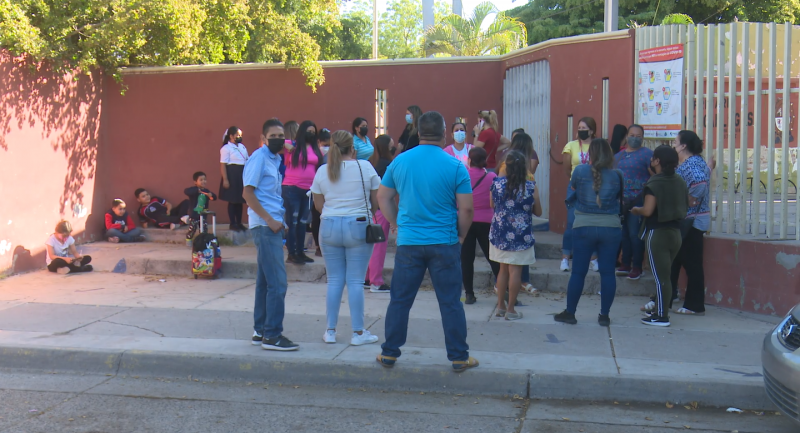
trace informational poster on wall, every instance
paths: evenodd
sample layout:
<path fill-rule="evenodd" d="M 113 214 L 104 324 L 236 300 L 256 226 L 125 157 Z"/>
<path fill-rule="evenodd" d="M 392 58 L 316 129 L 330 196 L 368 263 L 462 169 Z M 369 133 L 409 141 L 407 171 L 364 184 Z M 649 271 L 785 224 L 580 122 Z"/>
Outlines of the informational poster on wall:
<path fill-rule="evenodd" d="M 645 129 L 645 137 L 663 139 L 676 137 L 681 128 L 683 117 L 682 93 L 684 84 L 683 69 L 683 44 L 672 45 L 643 50 L 639 51 L 638 66 L 638 121 Z"/>

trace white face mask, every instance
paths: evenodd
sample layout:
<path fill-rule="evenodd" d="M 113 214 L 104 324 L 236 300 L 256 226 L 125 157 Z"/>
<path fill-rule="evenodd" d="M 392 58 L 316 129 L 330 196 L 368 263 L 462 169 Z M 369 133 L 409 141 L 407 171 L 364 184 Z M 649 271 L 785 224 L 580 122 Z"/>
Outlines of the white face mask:
<path fill-rule="evenodd" d="M 453 133 L 454 139 L 457 143 L 462 143 L 465 141 L 466 135 L 465 131 L 456 131 Z"/>
<path fill-rule="evenodd" d="M 329 148 L 330 147 L 324 147 L 326 146 L 320 148 L 320 149 L 323 156 L 328 154 Z"/>

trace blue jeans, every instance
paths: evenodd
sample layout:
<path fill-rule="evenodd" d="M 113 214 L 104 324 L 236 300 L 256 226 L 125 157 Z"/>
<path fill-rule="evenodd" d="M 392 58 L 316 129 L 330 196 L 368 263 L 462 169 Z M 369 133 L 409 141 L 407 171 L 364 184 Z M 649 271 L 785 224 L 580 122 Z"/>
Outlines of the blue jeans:
<path fill-rule="evenodd" d="M 573 250 L 573 226 L 575 218 L 575 208 L 571 205 L 567 205 L 567 223 L 562 239 L 562 253 L 564 256 L 569 257 Z"/>
<path fill-rule="evenodd" d="M 427 269 L 430 273 L 439 306 L 443 328 L 448 359 L 452 361 L 464 361 L 468 359 L 467 328 L 463 305 L 460 300 L 462 283 L 460 256 L 461 245 L 457 243 L 453 245 L 398 246 L 395 258 L 395 264 L 390 293 L 391 297 L 385 320 L 385 341 L 382 345 L 382 354 L 386 356 L 399 357 L 401 353 L 400 348 L 405 344 L 407 337 L 409 313 Z"/>
<path fill-rule="evenodd" d="M 620 245 L 622 234 L 620 228 L 602 227 L 580 227 L 573 230 L 574 235 L 573 244 L 574 244 L 572 273 L 568 284 L 567 301 L 567 311 L 574 314 L 579 300 L 583 291 L 584 284 L 593 251 L 598 251 L 598 261 L 601 280 L 601 315 L 608 315 L 615 296 L 616 286 L 615 268 L 617 255 Z"/>
<path fill-rule="evenodd" d="M 644 241 L 640 239 L 638 235 L 641 225 L 642 217 L 627 212 L 625 218 L 625 223 L 622 228 L 622 265 L 641 270 L 642 268 L 645 245 Z"/>
<path fill-rule="evenodd" d="M 366 243 L 366 221 L 356 221 L 357 215 L 348 217 L 321 217 L 319 238 L 327 273 L 327 293 L 326 297 L 327 325 L 328 329 L 336 329 L 343 292 L 346 283 L 348 290 L 348 300 L 353 332 L 362 331 L 364 327 L 364 295 L 363 284 L 373 249 L 373 244 Z"/>
<path fill-rule="evenodd" d="M 120 230 L 116 229 L 108 229 L 106 232 L 106 240 L 111 237 L 115 237 L 119 238 L 120 242 L 134 242 L 134 237 L 143 235 L 141 228 L 134 228 L 125 233 Z"/>
<path fill-rule="evenodd" d="M 257 250 L 257 261 L 258 271 L 256 281 L 254 312 L 254 330 L 266 338 L 280 337 L 283 331 L 284 307 L 284 301 L 288 286 L 283 251 L 283 231 L 275 233 L 267 226 L 258 226 L 251 229 L 252 236 Z"/>
<path fill-rule="evenodd" d="M 309 204 L 309 199 L 306 195 L 308 191 L 292 185 L 284 185 L 282 188 L 282 197 L 284 201 L 286 224 L 288 228 L 288 233 L 286 241 L 287 250 L 290 255 L 303 255 L 305 242 L 306 228 L 310 211 Z"/>

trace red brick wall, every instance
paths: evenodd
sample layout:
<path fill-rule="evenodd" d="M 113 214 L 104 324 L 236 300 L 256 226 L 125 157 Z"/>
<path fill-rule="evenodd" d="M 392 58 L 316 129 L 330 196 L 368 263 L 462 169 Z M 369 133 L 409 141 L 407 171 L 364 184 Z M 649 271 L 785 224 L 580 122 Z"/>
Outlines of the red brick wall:
<path fill-rule="evenodd" d="M 35 67 L 0 50 L 0 195 L 3 203 L 0 207 L 0 272 L 8 270 L 14 265 L 15 271 L 23 271 L 44 266 L 44 243 L 59 220 L 66 219 L 72 222 L 75 237 L 80 241 L 89 240 L 99 235 L 99 226 L 87 221 L 93 208 L 96 164 L 100 133 L 100 115 L 103 101 L 102 80 L 100 74 L 82 75 L 76 79 L 71 75 L 63 76 L 52 73 L 45 67 Z"/>

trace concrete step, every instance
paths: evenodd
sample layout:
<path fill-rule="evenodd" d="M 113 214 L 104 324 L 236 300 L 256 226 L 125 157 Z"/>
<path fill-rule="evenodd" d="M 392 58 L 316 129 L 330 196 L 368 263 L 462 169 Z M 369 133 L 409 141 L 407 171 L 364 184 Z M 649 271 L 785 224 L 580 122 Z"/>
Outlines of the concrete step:
<path fill-rule="evenodd" d="M 176 245 L 163 245 L 154 250 L 143 253 L 134 253 L 125 256 L 126 273 L 191 277 L 191 252 L 187 247 Z M 232 278 L 255 279 L 257 274 L 256 251 L 254 247 L 222 247 L 223 260 L 222 271 L 222 278 Z M 531 284 L 539 290 L 551 292 L 566 292 L 571 273 L 559 271 L 560 259 L 539 259 L 531 269 Z M 304 265 L 286 264 L 287 275 L 289 282 L 326 282 L 326 271 L 323 258 L 315 257 L 316 262 Z M 654 282 L 650 273 L 646 273 L 641 280 L 634 281 L 617 277 L 617 295 L 649 296 L 654 291 Z M 490 268 L 484 257 L 478 257 L 475 262 L 474 285 L 477 290 L 490 290 L 493 286 L 493 276 Z M 596 294 L 600 289 L 600 275 L 590 271 L 585 280 L 584 294 Z M 394 252 L 388 252 L 385 263 L 384 276 L 386 282 L 390 283 L 394 269 Z M 427 272 L 422 285 L 431 285 L 430 277 Z"/>
<path fill-rule="evenodd" d="M 561 259 L 562 235 L 551 232 L 535 232 L 536 243 L 535 247 L 537 259 Z M 152 228 L 143 229 L 148 241 L 161 243 L 185 245 L 188 228 L 183 227 L 175 230 Z M 249 231 L 243 232 L 235 232 L 217 225 L 217 235 L 222 246 L 254 246 L 252 236 Z M 390 233 L 388 237 L 388 244 L 387 251 L 396 252 L 396 234 Z M 313 238 L 309 232 L 306 244 L 310 251 L 314 252 Z M 476 246 L 476 253 L 478 257 L 482 257 L 482 250 Z"/>

